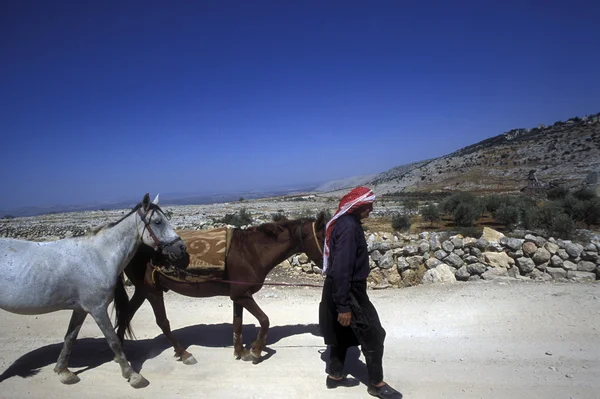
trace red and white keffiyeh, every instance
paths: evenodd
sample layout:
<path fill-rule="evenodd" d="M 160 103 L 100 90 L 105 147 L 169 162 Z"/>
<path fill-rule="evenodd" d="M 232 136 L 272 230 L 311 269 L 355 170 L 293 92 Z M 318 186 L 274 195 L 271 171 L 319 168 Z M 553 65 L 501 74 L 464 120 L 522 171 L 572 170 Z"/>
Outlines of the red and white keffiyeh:
<path fill-rule="evenodd" d="M 328 268 L 329 246 L 330 237 L 335 223 L 338 218 L 343 215 L 352 213 L 362 206 L 368 204 L 372 204 L 375 200 L 375 194 L 368 188 L 359 186 L 352 190 L 341 199 L 337 210 L 333 217 L 326 225 L 326 234 L 323 251 L 323 274 L 325 274 Z"/>

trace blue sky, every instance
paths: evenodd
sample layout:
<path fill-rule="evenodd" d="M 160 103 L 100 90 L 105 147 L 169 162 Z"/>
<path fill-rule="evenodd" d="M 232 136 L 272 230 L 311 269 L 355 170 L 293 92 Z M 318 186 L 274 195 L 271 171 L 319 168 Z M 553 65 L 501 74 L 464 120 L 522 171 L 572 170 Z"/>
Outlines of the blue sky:
<path fill-rule="evenodd" d="M 439 156 L 517 127 L 531 127 L 600 111 L 600 51 L 600 3 L 596 1 L 265 1 L 6 1 L 0 2 L 0 130 L 2 134 L 0 165 L 0 209 L 47 204 L 71 204 L 139 198 L 146 192 L 221 192 L 317 182 L 384 171 L 397 165 Z"/>

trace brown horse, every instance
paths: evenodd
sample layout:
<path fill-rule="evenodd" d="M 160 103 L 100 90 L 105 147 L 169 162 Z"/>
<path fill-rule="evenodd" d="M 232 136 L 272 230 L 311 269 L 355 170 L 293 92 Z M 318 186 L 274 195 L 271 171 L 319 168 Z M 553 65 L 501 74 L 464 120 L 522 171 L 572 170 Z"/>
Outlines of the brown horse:
<path fill-rule="evenodd" d="M 322 266 L 322 252 L 325 230 L 324 212 L 321 212 L 316 219 L 283 220 L 278 222 L 262 224 L 245 230 L 233 229 L 230 246 L 227 254 L 224 278 L 198 283 L 176 281 L 160 273 L 155 272 L 152 263 L 160 265 L 169 262 L 150 248 L 140 248 L 124 271 L 136 289 L 130 302 L 121 280 L 115 291 L 115 300 L 117 335 L 123 341 L 126 331 L 130 332 L 129 325 L 134 314 L 147 298 L 153 309 L 157 324 L 173 345 L 176 357 L 185 364 L 193 364 L 197 361 L 173 336 L 166 314 L 162 293 L 170 290 L 186 296 L 195 297 L 229 296 L 233 302 L 234 355 L 236 359 L 252 360 L 255 364 L 260 360 L 270 323 L 268 317 L 256 303 L 252 295 L 260 290 L 268 273 L 277 265 L 294 254 L 303 252 L 317 265 Z M 260 325 L 259 333 L 250 350 L 243 348 L 242 335 L 243 311 L 245 307 L 258 321 Z M 188 267 L 184 265 L 173 265 L 181 268 Z"/>

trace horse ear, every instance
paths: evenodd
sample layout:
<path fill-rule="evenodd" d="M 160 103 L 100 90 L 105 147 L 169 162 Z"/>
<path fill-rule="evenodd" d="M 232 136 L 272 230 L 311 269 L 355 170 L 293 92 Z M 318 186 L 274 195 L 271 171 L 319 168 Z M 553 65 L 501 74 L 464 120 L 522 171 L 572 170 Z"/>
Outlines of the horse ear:
<path fill-rule="evenodd" d="M 159 194 L 157 194 L 155 198 L 152 202 L 153 204 L 158 205 L 159 203 Z"/>
<path fill-rule="evenodd" d="M 315 222 L 315 228 L 318 230 L 325 226 L 325 212 L 323 211 L 319 212 L 319 213 Z"/>
<path fill-rule="evenodd" d="M 145 211 L 148 210 L 150 202 L 150 200 L 149 193 L 146 193 L 143 198 L 142 202 L 142 206 Z"/>

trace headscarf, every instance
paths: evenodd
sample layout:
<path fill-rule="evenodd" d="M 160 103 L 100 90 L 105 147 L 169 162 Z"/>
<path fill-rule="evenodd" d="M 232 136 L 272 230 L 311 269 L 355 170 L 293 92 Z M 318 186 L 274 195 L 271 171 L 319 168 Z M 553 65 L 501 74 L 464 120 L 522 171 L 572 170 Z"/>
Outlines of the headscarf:
<path fill-rule="evenodd" d="M 375 200 L 375 195 L 369 188 L 360 186 L 352 190 L 341 199 L 337 210 L 333 217 L 326 225 L 326 233 L 323 251 L 323 274 L 326 274 L 328 267 L 328 259 L 330 251 L 329 244 L 332 231 L 337 219 L 341 216 L 347 214 L 352 214 L 358 209 L 368 204 L 372 204 Z"/>

